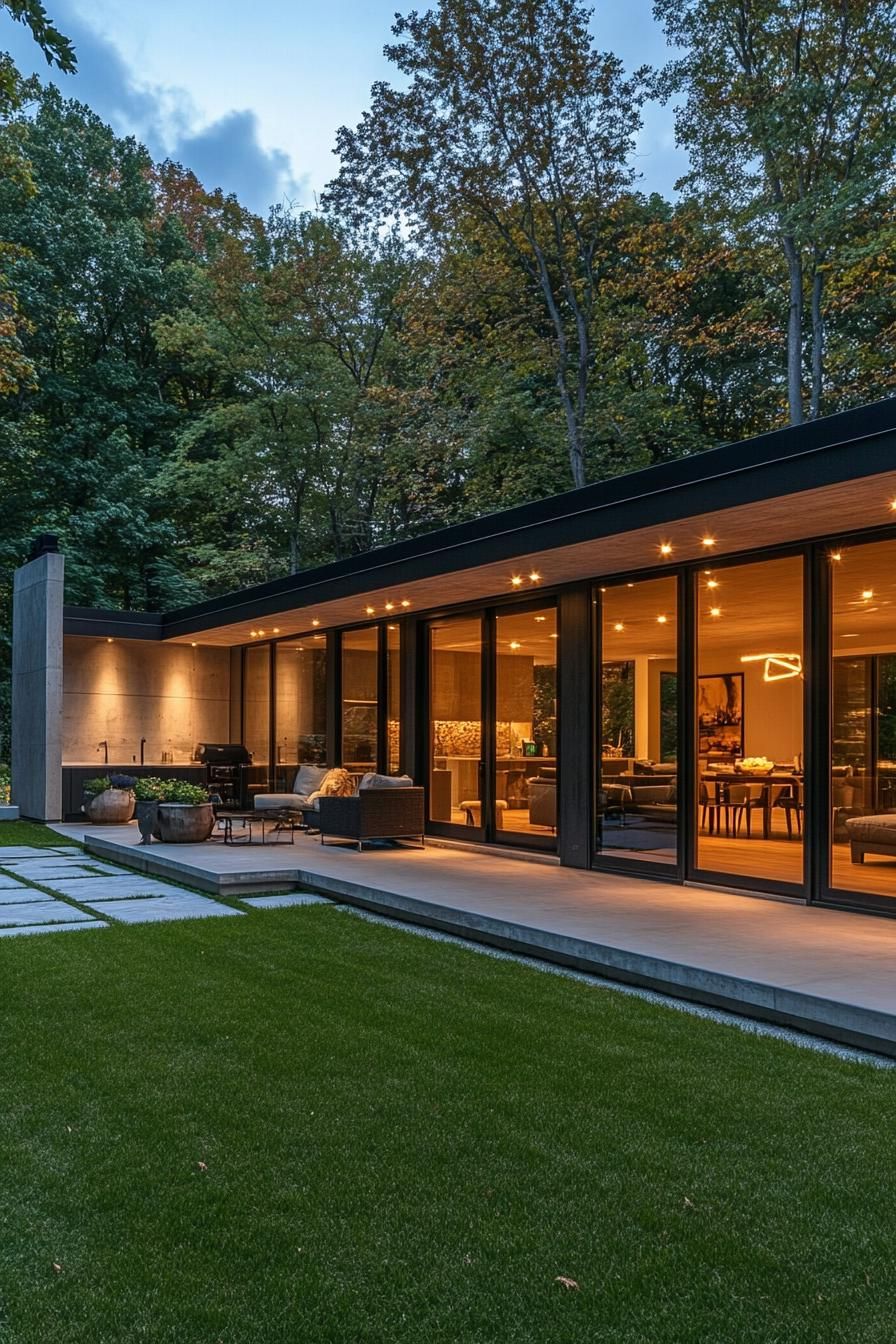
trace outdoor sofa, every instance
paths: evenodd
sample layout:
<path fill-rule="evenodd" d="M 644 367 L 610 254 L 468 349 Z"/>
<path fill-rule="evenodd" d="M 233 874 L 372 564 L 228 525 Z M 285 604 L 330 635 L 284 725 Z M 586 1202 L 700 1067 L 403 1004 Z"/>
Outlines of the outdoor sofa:
<path fill-rule="evenodd" d="M 371 773 L 363 776 L 356 793 L 348 797 L 321 796 L 314 804 L 320 832 L 321 843 L 325 844 L 328 838 L 354 841 L 360 852 L 365 842 L 375 840 L 415 839 L 424 845 L 424 789 L 415 785 L 409 776 L 385 776 Z"/>

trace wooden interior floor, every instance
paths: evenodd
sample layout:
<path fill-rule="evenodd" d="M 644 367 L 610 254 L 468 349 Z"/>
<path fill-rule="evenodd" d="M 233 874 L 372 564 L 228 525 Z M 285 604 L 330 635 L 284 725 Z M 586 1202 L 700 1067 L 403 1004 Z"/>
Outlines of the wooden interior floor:
<path fill-rule="evenodd" d="M 704 871 L 743 878 L 755 878 L 758 886 L 772 882 L 799 885 L 803 882 L 803 844 L 796 836 L 789 840 L 783 818 L 774 816 L 771 839 L 766 840 L 754 834 L 752 838 L 700 834 L 698 838 L 698 866 Z M 896 858 L 868 855 L 862 865 L 852 864 L 848 844 L 837 843 L 833 846 L 832 885 L 841 890 L 896 898 Z M 526 809 L 509 809 L 503 814 L 504 822 L 503 831 L 509 834 L 549 836 L 553 833 L 546 827 L 531 825 Z M 676 855 L 673 848 L 638 852 L 635 848 L 615 849 L 609 843 L 604 850 L 605 855 L 650 861 L 663 865 L 673 863 Z M 451 820 L 460 826 L 465 822 L 464 814 L 455 808 Z"/>

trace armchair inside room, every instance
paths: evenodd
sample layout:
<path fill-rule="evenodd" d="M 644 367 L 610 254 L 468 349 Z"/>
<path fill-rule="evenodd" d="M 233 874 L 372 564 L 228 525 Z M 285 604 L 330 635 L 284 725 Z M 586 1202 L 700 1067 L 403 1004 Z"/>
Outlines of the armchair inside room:
<path fill-rule="evenodd" d="M 548 828 L 553 832 L 557 826 L 557 790 L 556 769 L 544 768 L 539 773 L 528 780 L 528 805 L 530 825 Z"/>

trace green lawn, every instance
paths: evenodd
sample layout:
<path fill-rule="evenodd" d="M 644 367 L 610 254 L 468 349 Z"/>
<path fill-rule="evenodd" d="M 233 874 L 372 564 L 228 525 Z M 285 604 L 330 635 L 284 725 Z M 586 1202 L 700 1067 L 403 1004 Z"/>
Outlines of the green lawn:
<path fill-rule="evenodd" d="M 13 822 L 0 822 L 0 846 L 30 846 L 39 847 L 77 845 L 77 841 L 56 832 L 41 823 L 20 820 Z"/>
<path fill-rule="evenodd" d="M 6 1344 L 291 1344 L 401 1342 L 688 1344 L 893 1341 L 896 1282 L 893 1250 L 896 1075 L 751 1036 L 653 1005 L 314 906 L 227 919 L 9 939 L 0 941 L 0 1338 Z"/>

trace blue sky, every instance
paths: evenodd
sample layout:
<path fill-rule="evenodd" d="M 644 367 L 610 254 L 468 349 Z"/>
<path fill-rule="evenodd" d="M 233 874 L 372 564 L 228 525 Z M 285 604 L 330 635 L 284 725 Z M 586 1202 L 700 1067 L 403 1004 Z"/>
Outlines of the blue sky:
<path fill-rule="evenodd" d="M 382 53 L 396 9 L 425 8 L 427 0 L 268 0 L 251 4 L 226 0 L 44 0 L 55 24 L 75 42 L 80 70 L 74 77 L 51 74 L 25 28 L 0 15 L 0 48 L 10 50 L 20 69 L 53 79 L 67 94 L 88 104 L 120 133 L 137 134 L 157 157 L 171 155 L 193 170 L 207 186 L 236 192 L 247 206 L 263 213 L 270 204 L 287 200 L 309 207 L 338 166 L 332 151 L 338 126 L 357 122 L 365 109 L 371 83 L 391 75 Z M 650 0 L 607 0 L 598 6 L 593 25 L 600 47 L 615 51 L 629 67 L 666 60 L 665 40 L 652 18 Z M 669 193 L 685 165 L 673 139 L 671 112 L 662 108 L 649 108 L 636 159 L 645 187 Z"/>

